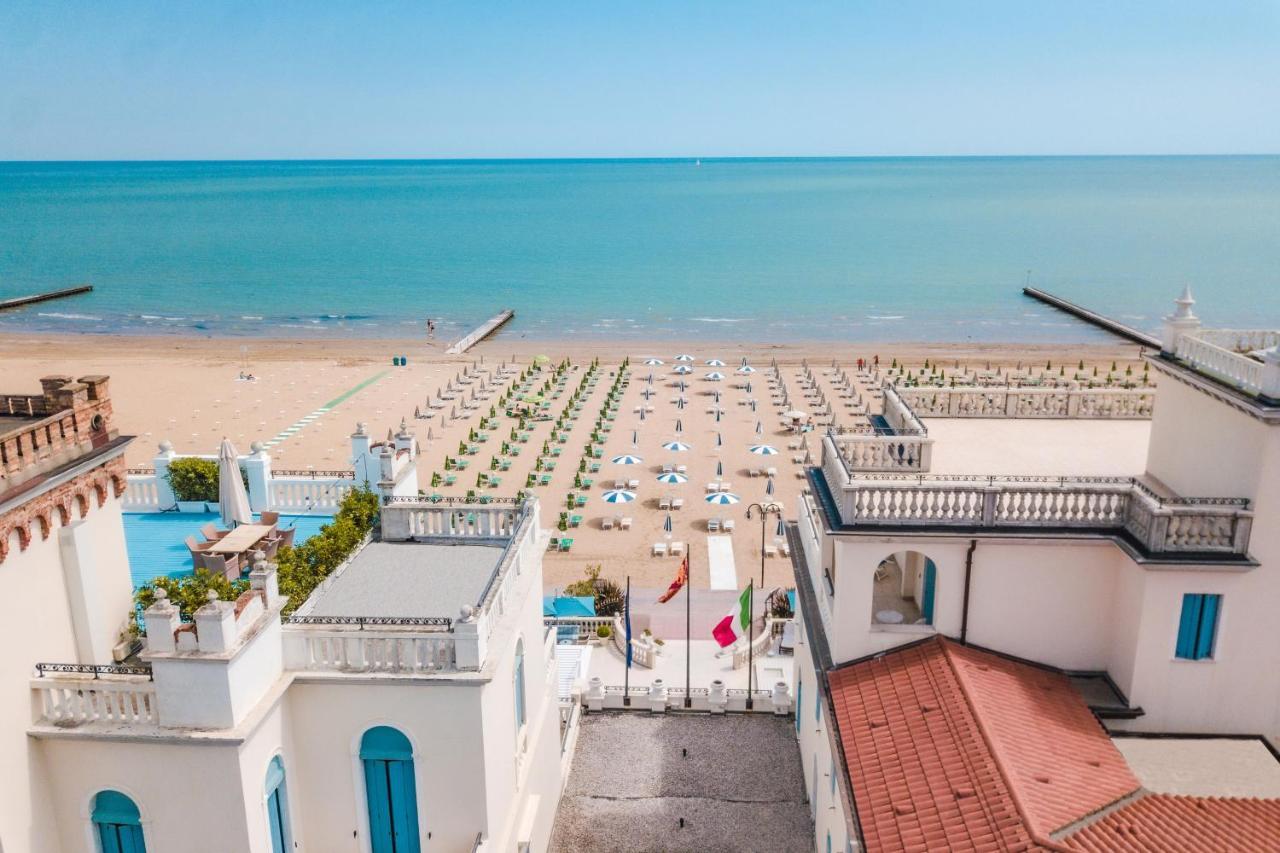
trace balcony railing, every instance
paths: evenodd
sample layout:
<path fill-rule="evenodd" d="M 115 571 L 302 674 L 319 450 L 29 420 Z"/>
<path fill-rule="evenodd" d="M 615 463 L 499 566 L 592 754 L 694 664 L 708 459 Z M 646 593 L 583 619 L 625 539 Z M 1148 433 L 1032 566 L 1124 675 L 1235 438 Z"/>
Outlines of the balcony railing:
<path fill-rule="evenodd" d="M 1154 403 L 1154 391 L 1150 389 L 1102 389 L 962 387 L 940 388 L 898 388 L 901 399 L 922 417 L 975 418 L 1116 419 L 1151 419 Z"/>
<path fill-rule="evenodd" d="M 926 435 L 872 435 L 860 433 L 852 434 L 834 430 L 829 433 L 841 460 L 849 472 L 927 472 L 930 467 L 933 440 Z"/>
<path fill-rule="evenodd" d="M 1280 369 L 1242 353 L 1257 349 L 1254 344 L 1276 345 L 1280 340 L 1280 333 L 1268 332 L 1224 331 L 1202 330 L 1192 334 L 1181 334 L 1176 340 L 1173 355 L 1189 367 L 1252 396 L 1262 396 L 1273 399 L 1280 398 Z"/>
<path fill-rule="evenodd" d="M 1252 518 L 1247 499 L 1163 497 L 1133 478 L 1082 477 L 1078 478 L 928 476 L 887 476 L 850 479 L 832 492 L 840 507 L 843 525 L 964 527 L 985 530 L 1051 529 L 1127 533 L 1152 555 L 1203 554 L 1247 555 Z"/>
<path fill-rule="evenodd" d="M 319 624 L 291 622 L 299 627 L 285 632 L 285 664 L 288 669 L 353 673 L 425 674 L 458 671 L 456 638 L 446 630 L 432 632 L 428 626 L 405 625 L 403 631 L 387 627 L 380 630 L 371 630 L 361 626 L 350 626 L 333 623 Z"/>
<path fill-rule="evenodd" d="M 93 723 L 142 724 L 154 725 L 158 723 L 155 686 L 148 672 L 134 673 L 113 667 L 90 668 L 91 673 L 74 669 L 74 665 L 45 664 L 41 670 L 41 676 L 31 680 L 30 685 L 37 701 L 37 721 L 61 727 L 71 727 Z"/>

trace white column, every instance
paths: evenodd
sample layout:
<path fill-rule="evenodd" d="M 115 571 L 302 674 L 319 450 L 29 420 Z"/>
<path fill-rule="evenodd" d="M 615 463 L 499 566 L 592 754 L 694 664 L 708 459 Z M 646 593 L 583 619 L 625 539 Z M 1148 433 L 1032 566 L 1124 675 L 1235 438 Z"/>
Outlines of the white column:
<path fill-rule="evenodd" d="M 256 513 L 271 509 L 271 458 L 260 441 L 254 441 L 251 446 L 252 453 L 241 460 L 246 472 L 248 481 L 248 495 L 251 509 Z"/>
<path fill-rule="evenodd" d="M 1184 289 L 1180 297 L 1174 301 L 1176 306 L 1174 313 L 1165 317 L 1161 341 L 1162 352 L 1173 353 L 1176 349 L 1178 338 L 1185 334 L 1191 334 L 1199 330 L 1201 323 L 1191 310 L 1195 302 L 1188 284 Z"/>
<path fill-rule="evenodd" d="M 176 499 L 168 478 L 169 463 L 177 456 L 170 441 L 164 440 L 159 445 L 157 454 L 152 461 L 155 470 L 158 508 L 162 510 L 168 510 L 174 507 L 176 503 Z"/>

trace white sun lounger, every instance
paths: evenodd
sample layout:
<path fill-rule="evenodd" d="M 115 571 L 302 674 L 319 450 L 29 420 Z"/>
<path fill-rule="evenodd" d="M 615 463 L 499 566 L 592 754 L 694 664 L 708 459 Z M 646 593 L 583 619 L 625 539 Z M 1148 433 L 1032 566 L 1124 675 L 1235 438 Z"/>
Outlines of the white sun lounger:
<path fill-rule="evenodd" d="M 605 517 L 601 519 L 601 525 L 602 529 L 608 530 L 614 528 L 614 517 Z"/>
<path fill-rule="evenodd" d="M 671 499 L 665 496 L 660 498 L 658 504 L 658 508 L 664 510 L 671 508 Z"/>
<path fill-rule="evenodd" d="M 658 543 L 654 543 L 652 547 L 652 556 L 665 556 L 667 552 L 667 547 L 666 543 L 660 542 Z"/>
<path fill-rule="evenodd" d="M 619 528 L 622 530 L 631 530 L 633 520 L 629 517 L 622 517 L 619 522 Z"/>
<path fill-rule="evenodd" d="M 679 541 L 673 541 L 670 545 L 670 552 L 672 556 L 682 556 L 684 553 L 684 543 Z"/>
<path fill-rule="evenodd" d="M 716 533 L 720 531 L 721 522 L 719 518 L 712 518 L 707 520 L 707 526 L 708 532 Z"/>
<path fill-rule="evenodd" d="M 676 497 L 671 500 L 671 509 L 676 510 L 682 509 L 684 505 L 684 499 Z"/>
<path fill-rule="evenodd" d="M 735 528 L 735 521 L 732 519 L 725 519 L 722 524 L 722 529 L 726 532 L 732 533 Z"/>

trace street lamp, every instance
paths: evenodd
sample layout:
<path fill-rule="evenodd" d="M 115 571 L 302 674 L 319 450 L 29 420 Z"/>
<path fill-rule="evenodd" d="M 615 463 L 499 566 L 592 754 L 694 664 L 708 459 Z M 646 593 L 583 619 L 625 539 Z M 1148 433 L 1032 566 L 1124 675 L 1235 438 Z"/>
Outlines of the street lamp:
<path fill-rule="evenodd" d="M 746 519 L 751 521 L 753 510 L 759 515 L 761 526 L 761 547 L 760 551 L 761 567 L 761 577 L 760 586 L 763 591 L 765 583 L 765 540 L 768 517 L 772 515 L 780 517 L 783 511 L 782 505 L 776 502 L 762 503 L 754 503 L 748 506 L 746 513 Z"/>

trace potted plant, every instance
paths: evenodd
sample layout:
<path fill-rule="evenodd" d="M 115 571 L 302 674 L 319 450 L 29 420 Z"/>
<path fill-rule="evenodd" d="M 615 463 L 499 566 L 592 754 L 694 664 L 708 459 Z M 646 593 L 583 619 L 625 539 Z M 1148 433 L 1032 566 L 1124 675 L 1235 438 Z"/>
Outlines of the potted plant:
<path fill-rule="evenodd" d="M 206 513 L 208 503 L 217 503 L 219 499 L 219 474 L 217 460 L 187 457 L 174 460 L 169 465 L 165 477 L 173 492 L 179 511 L 186 513 Z"/>

